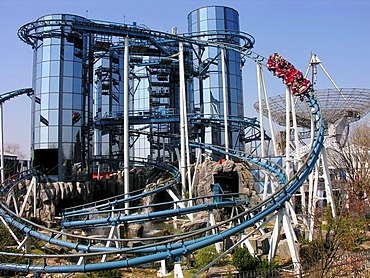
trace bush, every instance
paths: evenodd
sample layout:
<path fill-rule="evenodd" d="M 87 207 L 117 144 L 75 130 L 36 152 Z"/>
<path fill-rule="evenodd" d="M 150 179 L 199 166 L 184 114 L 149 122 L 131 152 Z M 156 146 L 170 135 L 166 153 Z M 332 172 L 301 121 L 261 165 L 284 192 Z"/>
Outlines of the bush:
<path fill-rule="evenodd" d="M 261 259 L 256 269 L 257 271 L 266 272 L 276 269 L 279 267 L 279 264 L 275 262 L 269 262 L 269 261 L 265 259 Z"/>
<path fill-rule="evenodd" d="M 205 266 L 211 262 L 219 256 L 219 254 L 216 249 L 215 246 L 216 245 L 211 245 L 209 246 L 208 246 L 199 250 L 198 251 L 195 255 L 195 265 L 197 268 L 201 268 Z M 217 262 L 216 265 L 217 265 L 221 262 Z"/>
<path fill-rule="evenodd" d="M 232 264 L 236 267 L 239 272 L 249 271 L 252 270 L 256 270 L 258 265 L 260 264 L 260 259 L 256 257 L 252 256 L 247 248 L 236 248 L 236 249 L 233 256 Z"/>
<path fill-rule="evenodd" d="M 107 270 L 103 270 L 95 272 L 92 272 L 90 273 L 92 278 L 102 278 L 106 277 L 109 278 L 122 277 L 122 273 L 121 270 L 117 269 L 109 269 Z"/>

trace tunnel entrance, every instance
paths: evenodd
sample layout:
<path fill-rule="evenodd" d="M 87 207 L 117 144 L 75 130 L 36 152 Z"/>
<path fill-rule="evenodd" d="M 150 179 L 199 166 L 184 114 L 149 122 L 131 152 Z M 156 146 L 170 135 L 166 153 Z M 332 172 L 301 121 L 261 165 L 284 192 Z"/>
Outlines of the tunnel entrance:
<path fill-rule="evenodd" d="M 226 172 L 228 173 L 224 173 L 216 174 L 214 176 L 214 184 L 219 183 L 222 189 L 225 194 L 230 193 L 238 193 L 239 191 L 239 177 L 237 172 Z"/>
<path fill-rule="evenodd" d="M 84 202 L 82 199 L 78 198 L 67 198 L 60 201 L 58 205 L 55 205 L 55 216 L 59 216 L 62 212 L 64 209 L 80 205 L 84 203 Z"/>

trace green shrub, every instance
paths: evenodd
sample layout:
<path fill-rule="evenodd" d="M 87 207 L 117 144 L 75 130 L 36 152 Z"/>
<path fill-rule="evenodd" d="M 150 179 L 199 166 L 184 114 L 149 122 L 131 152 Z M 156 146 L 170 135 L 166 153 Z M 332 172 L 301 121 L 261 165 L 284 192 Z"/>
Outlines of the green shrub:
<path fill-rule="evenodd" d="M 104 270 L 91 272 L 78 274 L 76 277 L 87 278 L 110 278 L 123 277 L 122 275 L 122 271 L 118 269 L 107 269 L 109 270 Z"/>
<path fill-rule="evenodd" d="M 249 271 L 252 270 L 256 270 L 257 267 L 260 263 L 260 259 L 256 257 L 252 256 L 247 248 L 236 248 L 236 249 L 233 256 L 232 264 L 236 267 L 239 272 Z"/>
<path fill-rule="evenodd" d="M 276 269 L 279 267 L 279 264 L 275 262 L 270 262 L 267 260 L 262 258 L 257 266 L 256 270 L 259 271 L 263 272 L 267 272 L 271 270 Z"/>
<path fill-rule="evenodd" d="M 215 246 L 216 245 L 211 245 L 209 246 L 208 246 L 199 250 L 198 251 L 195 255 L 195 265 L 197 268 L 201 268 L 205 266 L 211 262 L 219 256 L 219 254 L 216 249 Z M 215 264 L 217 265 L 220 263 L 218 262 Z"/>

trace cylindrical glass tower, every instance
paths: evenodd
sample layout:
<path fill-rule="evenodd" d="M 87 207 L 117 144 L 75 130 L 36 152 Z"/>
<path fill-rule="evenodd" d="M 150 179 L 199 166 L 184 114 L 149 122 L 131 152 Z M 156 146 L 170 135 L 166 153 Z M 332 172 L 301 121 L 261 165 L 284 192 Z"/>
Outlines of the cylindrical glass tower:
<path fill-rule="evenodd" d="M 225 114 L 223 106 L 224 101 L 223 94 L 222 62 L 221 49 L 214 47 L 197 48 L 197 55 L 194 55 L 194 67 L 199 69 L 199 78 L 194 80 L 194 105 L 196 110 L 206 117 L 215 118 L 223 118 Z M 207 6 L 192 11 L 188 16 L 188 31 L 194 35 L 201 36 L 202 39 L 216 41 L 228 41 L 228 43 L 234 43 L 239 45 L 239 40 L 236 36 L 230 40 L 230 32 L 239 32 L 239 15 L 237 11 L 229 7 L 217 6 Z M 228 50 L 225 53 L 226 63 L 226 72 L 227 108 L 228 116 L 241 118 L 244 116 L 241 62 L 241 57 L 239 52 Z M 220 131 L 218 127 L 207 127 L 203 130 L 202 139 L 205 143 L 209 143 L 217 145 L 224 145 L 224 134 Z M 231 146 L 238 145 L 237 139 L 237 135 L 229 132 L 229 141 Z"/>
<path fill-rule="evenodd" d="M 82 151 L 81 136 L 81 130 L 83 114 L 83 86 L 82 82 L 83 72 L 83 52 L 86 52 L 87 42 L 87 37 L 71 30 L 69 26 L 56 25 L 52 27 L 43 27 L 41 23 L 36 32 L 44 32 L 42 39 L 35 41 L 34 50 L 33 81 L 33 87 L 35 94 L 32 108 L 34 117 L 32 123 L 32 129 L 34 133 L 32 137 L 33 159 L 33 165 L 43 165 L 51 175 L 57 175 L 60 180 L 71 179 L 73 172 L 73 165 L 81 164 Z M 36 23 L 53 20 L 60 21 L 86 21 L 85 18 L 72 15 L 62 15 L 58 14 L 44 16 L 38 19 Z"/>

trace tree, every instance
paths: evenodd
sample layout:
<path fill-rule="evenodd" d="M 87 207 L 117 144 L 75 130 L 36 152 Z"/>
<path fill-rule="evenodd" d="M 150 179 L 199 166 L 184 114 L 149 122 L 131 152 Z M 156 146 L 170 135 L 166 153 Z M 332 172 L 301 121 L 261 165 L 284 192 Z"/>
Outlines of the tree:
<path fill-rule="evenodd" d="M 338 210 L 338 215 L 335 219 L 332 217 L 330 205 L 326 208 L 326 213 L 320 215 L 325 219 L 320 219 L 320 216 L 316 216 L 315 225 L 315 239 L 302 245 L 300 251 L 300 257 L 304 263 L 303 268 L 309 273 L 313 272 L 315 277 L 342 277 L 339 272 L 340 264 L 345 263 L 342 258 L 344 254 L 356 254 L 352 252 L 355 251 L 360 250 L 360 245 L 369 238 L 367 236 L 368 226 L 367 221 L 362 216 L 345 212 L 342 208 Z M 357 265 L 352 267 L 353 271 L 356 267 L 360 267 Z M 337 205 L 341 208 L 341 201 Z M 322 220 L 326 220 L 326 224 L 324 225 Z M 361 258 L 357 258 L 354 260 L 358 260 Z"/>
<path fill-rule="evenodd" d="M 315 275 L 318 277 L 327 277 L 335 272 L 338 273 L 337 265 L 344 261 L 342 258 L 343 254 L 354 255 L 353 251 L 359 249 L 362 242 L 368 239 L 367 234 L 369 227 L 366 217 L 370 216 L 369 202 L 370 184 L 370 126 L 366 124 L 360 124 L 351 128 L 347 141 L 342 147 L 338 145 L 334 148 L 328 150 L 329 158 L 329 163 L 334 167 L 338 184 L 337 188 L 341 194 L 336 196 L 337 218 L 332 217 L 330 205 L 326 208 L 327 212 L 322 214 L 317 213 L 315 217 L 315 239 L 303 247 L 301 255 L 302 261 L 310 262 L 312 268 L 316 270 Z M 332 180 L 334 185 L 335 180 Z"/>
<path fill-rule="evenodd" d="M 366 124 L 362 124 L 354 127 L 351 131 L 346 145 L 338 150 L 334 150 L 332 153 L 331 158 L 333 164 L 340 172 L 344 181 L 344 189 L 347 193 L 348 202 L 346 207 L 353 213 L 357 212 L 360 216 L 365 214 L 370 215 L 370 205 L 369 201 L 370 187 L 370 127 Z"/>
<path fill-rule="evenodd" d="M 236 248 L 234 253 L 232 262 L 239 272 L 251 271 L 256 270 L 256 269 L 260 262 L 259 258 L 252 256 L 247 248 Z"/>
<path fill-rule="evenodd" d="M 4 147 L 4 153 L 7 153 L 17 155 L 18 160 L 19 159 L 21 159 L 25 158 L 25 155 L 21 149 L 20 145 L 16 143 L 6 143 Z"/>

